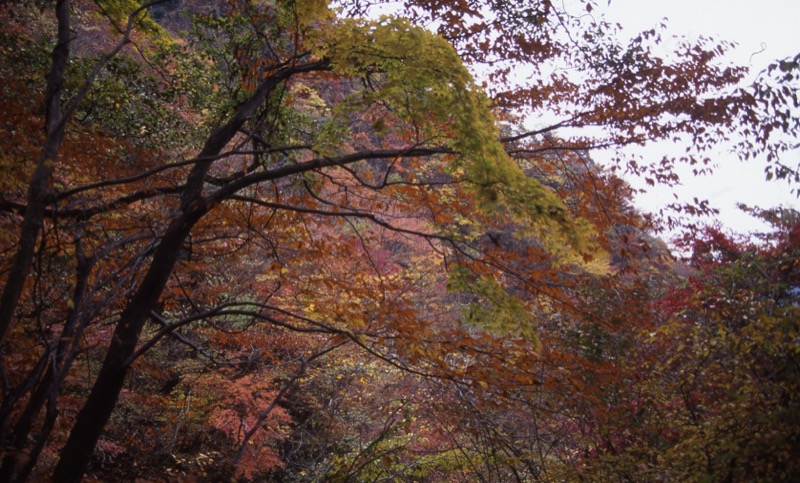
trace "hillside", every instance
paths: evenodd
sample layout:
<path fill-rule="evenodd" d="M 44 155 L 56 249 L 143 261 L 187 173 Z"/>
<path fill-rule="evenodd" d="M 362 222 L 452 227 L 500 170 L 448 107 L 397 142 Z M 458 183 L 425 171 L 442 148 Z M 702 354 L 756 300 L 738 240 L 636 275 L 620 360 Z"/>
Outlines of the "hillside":
<path fill-rule="evenodd" d="M 0 6 L 0 131 L 0 283 L 0 440 L 3 448 L 0 481 L 792 481 L 798 471 L 798 309 L 800 221 L 795 210 L 750 208 L 775 228 L 767 238 L 735 238 L 719 226 L 701 227 L 682 238 L 688 260 L 676 261 L 654 233 L 656 225 L 632 206 L 632 190 L 616 173 L 633 169 L 654 184 L 675 182 L 674 162 L 703 163 L 715 140 L 744 133 L 751 139 L 746 155 L 783 152 L 770 133 L 796 134 L 798 124 L 789 106 L 799 59 L 786 60 L 753 91 L 733 89 L 746 69 L 722 65 L 726 46 L 703 41 L 664 59 L 653 54 L 655 30 L 621 44 L 616 27 L 539 2 L 407 2 L 395 15 L 379 17 L 362 2 L 224 0 L 216 3 L 172 0 L 154 2 L 61 0 L 41 3 L 7 2 Z M 685 159 L 598 167 L 592 152 L 690 134 Z M 529 132 L 520 117 L 555 114 L 562 120 Z M 704 212 L 702 201 L 679 201 L 685 213 Z M 469 72 L 480 65 L 492 83 L 480 86 Z M 564 75 L 547 67 L 561 62 L 581 75 Z M 522 68 L 531 74 L 522 82 L 511 71 Z"/>

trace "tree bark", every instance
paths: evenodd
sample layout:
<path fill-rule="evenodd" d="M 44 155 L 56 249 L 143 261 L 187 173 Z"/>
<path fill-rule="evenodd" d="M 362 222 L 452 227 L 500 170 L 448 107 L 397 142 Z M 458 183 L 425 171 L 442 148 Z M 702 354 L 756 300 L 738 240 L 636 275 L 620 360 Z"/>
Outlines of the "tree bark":
<path fill-rule="evenodd" d="M 58 20 L 57 43 L 53 52 L 53 61 L 48 77 L 46 89 L 46 136 L 44 146 L 29 184 L 27 195 L 27 205 L 21 228 L 18 247 L 0 299 L 0 341 L 1 343 L 12 322 L 15 311 L 31 268 L 39 234 L 42 228 L 45 208 L 48 196 L 51 192 L 49 184 L 53 172 L 55 160 L 61 147 L 65 126 L 61 109 L 61 97 L 64 81 L 64 76 L 70 53 L 70 0 L 58 0 L 56 6 L 56 16 Z"/>
<path fill-rule="evenodd" d="M 60 482 L 79 482 L 88 468 L 95 447 L 104 427 L 111 415 L 123 386 L 128 369 L 128 360 L 135 350 L 142 329 L 152 309 L 159 299 L 177 261 L 181 246 L 192 227 L 203 214 L 199 211 L 175 218 L 162 239 L 151 263 L 149 270 L 137 291 L 128 303 L 117 324 L 100 371 L 85 404 L 79 413 L 54 471 L 53 480 Z"/>
<path fill-rule="evenodd" d="M 82 231 L 80 228 L 76 234 L 76 285 L 72 295 L 73 307 L 68 316 L 61 334 L 54 346 L 42 356 L 47 362 L 47 368 L 44 375 L 33 390 L 23 410 L 17 419 L 12 432 L 4 439 L 7 451 L 0 468 L 0 483 L 7 483 L 11 481 L 25 481 L 49 437 L 57 414 L 56 399 L 64 379 L 75 357 L 77 350 L 76 338 L 81 336 L 83 327 L 81 310 L 88 283 L 89 276 L 93 262 L 85 258 L 81 241 Z M 15 472 L 21 455 L 28 443 L 31 432 L 45 403 L 49 403 L 44 423 L 40 426 L 36 435 L 34 447 L 27 456 L 28 461 L 15 477 Z M 23 392 L 16 397 L 22 397 Z"/>
<path fill-rule="evenodd" d="M 324 67 L 323 61 L 289 67 L 264 80 L 250 98 L 242 104 L 226 123 L 220 126 L 211 133 L 188 176 L 181 198 L 181 207 L 162 237 L 145 276 L 135 293 L 127 303 L 117 323 L 102 366 L 85 404 L 78 414 L 66 444 L 62 450 L 53 475 L 53 481 L 68 483 L 80 481 L 88 468 L 97 442 L 118 401 L 129 367 L 130 358 L 134 353 L 142 330 L 151 312 L 156 305 L 178 260 L 182 246 L 194 225 L 211 209 L 208 200 L 203 198 L 202 192 L 205 179 L 213 161 L 267 98 L 268 94 L 282 82 L 295 74 Z"/>

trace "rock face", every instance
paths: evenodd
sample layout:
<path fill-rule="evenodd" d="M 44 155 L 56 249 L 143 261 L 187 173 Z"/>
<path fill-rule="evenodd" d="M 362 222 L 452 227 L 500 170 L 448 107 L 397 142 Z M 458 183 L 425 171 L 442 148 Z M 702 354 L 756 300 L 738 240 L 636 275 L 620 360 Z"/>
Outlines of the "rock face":
<path fill-rule="evenodd" d="M 164 17 L 173 13 L 180 11 L 183 1 L 181 0 L 167 0 L 163 2 L 153 5 L 150 9 L 150 14 L 153 19 L 157 21 L 161 21 Z"/>
<path fill-rule="evenodd" d="M 206 2 L 195 0 L 167 0 L 151 7 L 149 12 L 152 19 L 172 34 L 189 29 L 191 25 L 190 13 L 196 13 L 213 10 L 217 2 Z"/>
<path fill-rule="evenodd" d="M 174 13 L 179 12 L 183 4 L 183 0 L 167 0 L 150 7 L 150 15 L 155 21 L 160 22 L 164 19 L 164 17 Z"/>

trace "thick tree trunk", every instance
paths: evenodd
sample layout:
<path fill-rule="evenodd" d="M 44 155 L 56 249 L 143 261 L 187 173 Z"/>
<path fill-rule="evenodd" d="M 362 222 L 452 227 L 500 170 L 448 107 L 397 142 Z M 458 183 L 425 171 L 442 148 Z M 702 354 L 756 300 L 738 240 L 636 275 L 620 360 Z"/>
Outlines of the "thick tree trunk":
<path fill-rule="evenodd" d="M 61 109 L 61 94 L 63 89 L 64 75 L 70 54 L 70 0 L 58 0 L 56 7 L 56 16 L 58 20 L 58 28 L 57 43 L 53 52 L 53 60 L 46 87 L 46 105 L 47 111 L 45 144 L 29 184 L 26 200 L 27 204 L 19 238 L 18 249 L 0 298 L 0 341 L 1 343 L 11 323 L 31 267 L 39 234 L 42 228 L 45 208 L 50 190 L 49 183 L 53 172 L 55 160 L 59 152 L 63 138 L 65 126 Z"/>
<path fill-rule="evenodd" d="M 116 405 L 127 374 L 129 358 L 134 354 L 143 327 L 158 301 L 177 262 L 182 245 L 195 224 L 210 208 L 203 198 L 202 191 L 206 176 L 215 158 L 264 101 L 271 90 L 292 74 L 311 68 L 307 65 L 287 69 L 264 81 L 248 100 L 241 105 L 228 122 L 212 132 L 187 179 L 181 200 L 181 210 L 162 237 L 146 275 L 136 292 L 128 302 L 117 324 L 103 364 L 85 404 L 78 415 L 67 442 L 60 455 L 53 477 L 56 482 L 79 482 L 88 468 L 97 442 Z M 318 62 L 310 67 L 316 67 L 322 64 Z"/>
<path fill-rule="evenodd" d="M 89 464 L 96 444 L 118 400 L 128 369 L 128 361 L 135 351 L 141 331 L 151 311 L 156 305 L 177 261 L 181 246 L 192 227 L 204 212 L 197 211 L 192 214 L 185 214 L 173 220 L 154 255 L 150 268 L 139 288 L 127 305 L 118 322 L 106 354 L 106 358 L 85 404 L 79 413 L 54 472 L 53 480 L 59 482 L 80 482 Z"/>
<path fill-rule="evenodd" d="M 49 436 L 57 413 L 55 402 L 62 383 L 75 357 L 77 350 L 76 338 L 80 338 L 85 323 L 81 323 L 83 302 L 87 287 L 92 264 L 84 255 L 81 240 L 81 229 L 76 235 L 76 254 L 77 258 L 76 285 L 72 295 L 73 307 L 68 316 L 61 334 L 54 347 L 42 356 L 47 362 L 47 369 L 26 403 L 25 408 L 17 419 L 12 432 L 6 435 L 7 440 L 6 444 L 7 452 L 0 468 L 0 483 L 7 483 L 11 481 L 25 481 L 30 470 L 35 463 Z M 19 458 L 23 453 L 42 408 L 47 401 L 49 403 L 45 421 L 36 432 L 36 443 L 30 454 L 26 455 L 28 462 L 20 473 L 14 476 Z M 19 400 L 20 394 L 15 399 Z"/>
<path fill-rule="evenodd" d="M 18 303 L 31 267 L 39 234 L 42 228 L 46 204 L 52 192 L 50 184 L 55 166 L 55 161 L 60 151 L 68 121 L 89 92 L 95 80 L 105 65 L 112 59 L 129 43 L 136 16 L 151 5 L 166 0 L 157 0 L 134 11 L 129 18 L 125 33 L 116 47 L 100 58 L 78 91 L 63 110 L 62 97 L 65 75 L 70 55 L 70 44 L 72 40 L 70 4 L 70 0 L 57 0 L 55 12 L 58 23 L 57 42 L 53 52 L 53 60 L 48 76 L 45 95 L 46 113 L 45 131 L 46 135 L 44 146 L 28 188 L 25 212 L 19 238 L 18 250 L 16 254 L 0 299 L 0 344 L 11 324 Z"/>

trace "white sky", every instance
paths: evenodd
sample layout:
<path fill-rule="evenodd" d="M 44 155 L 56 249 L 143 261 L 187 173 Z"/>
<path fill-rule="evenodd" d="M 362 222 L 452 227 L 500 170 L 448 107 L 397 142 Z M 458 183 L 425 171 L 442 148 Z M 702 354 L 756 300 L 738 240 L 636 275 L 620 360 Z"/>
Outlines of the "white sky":
<path fill-rule="evenodd" d="M 763 0 L 759 2 L 737 0 L 612 0 L 607 7 L 605 0 L 601 0 L 597 10 L 605 11 L 608 21 L 620 23 L 624 30 L 632 34 L 653 27 L 667 17 L 667 33 L 695 37 L 702 35 L 736 42 L 739 46 L 730 54 L 730 59 L 740 65 L 750 66 L 753 76 L 776 60 L 800 54 L 800 0 Z M 764 164 L 757 162 L 742 163 L 734 154 L 722 150 L 716 159 L 718 167 L 714 175 L 696 178 L 689 174 L 683 177 L 683 185 L 677 190 L 680 197 L 689 200 L 696 196 L 707 199 L 721 212 L 718 218 L 724 227 L 740 232 L 763 229 L 764 225 L 735 208 L 737 202 L 767 208 L 783 205 L 798 208 L 800 203 L 785 181 L 767 183 L 764 179 Z M 637 198 L 636 203 L 642 211 L 653 211 L 673 201 L 672 189 L 651 189 L 649 193 Z M 676 148 L 663 144 L 650 147 L 644 154 L 660 160 L 666 150 Z M 795 167 L 800 154 L 796 150 L 785 163 Z"/>
<path fill-rule="evenodd" d="M 663 36 L 665 48 L 669 47 L 668 36 L 673 35 L 695 38 L 700 35 L 735 42 L 738 46 L 729 52 L 728 59 L 736 65 L 747 66 L 751 69 L 750 81 L 773 61 L 800 54 L 800 0 L 762 0 L 758 2 L 739 0 L 596 0 L 598 4 L 593 12 L 595 16 L 603 14 L 608 21 L 621 24 L 624 34 L 633 35 L 656 26 L 666 17 L 667 29 Z M 791 191 L 791 187 L 784 181 L 766 182 L 763 161 L 741 162 L 730 149 L 721 147 L 713 157 L 717 166 L 713 175 L 694 178 L 689 167 L 682 177 L 682 185 L 674 188 L 648 187 L 639 179 L 628 179 L 635 188 L 646 188 L 648 192 L 636 197 L 635 204 L 643 212 L 653 212 L 675 201 L 674 193 L 685 202 L 696 197 L 709 200 L 712 206 L 720 210 L 717 220 L 727 229 L 742 233 L 767 229 L 767 225 L 737 209 L 737 202 L 766 209 L 782 205 L 800 209 L 800 201 Z M 658 161 L 666 154 L 683 154 L 685 147 L 670 143 L 652 144 L 639 151 L 646 159 Z M 784 164 L 796 167 L 800 159 L 800 152 L 796 150 L 784 157 Z M 611 155 L 596 151 L 593 156 L 600 164 Z M 379 11 L 383 13 L 392 9 L 384 4 Z M 584 14 L 584 4 L 581 3 L 577 14 Z M 554 0 L 568 4 L 572 0 Z"/>

